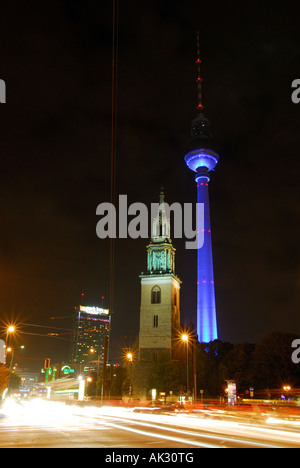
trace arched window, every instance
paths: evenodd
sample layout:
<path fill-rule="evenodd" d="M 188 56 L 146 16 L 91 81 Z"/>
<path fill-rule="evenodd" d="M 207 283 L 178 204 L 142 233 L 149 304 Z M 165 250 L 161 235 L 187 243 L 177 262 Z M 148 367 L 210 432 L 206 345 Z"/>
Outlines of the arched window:
<path fill-rule="evenodd" d="M 152 304 L 156 304 L 161 303 L 161 288 L 160 290 L 159 286 L 155 286 L 152 288 L 151 295 L 151 302 Z"/>

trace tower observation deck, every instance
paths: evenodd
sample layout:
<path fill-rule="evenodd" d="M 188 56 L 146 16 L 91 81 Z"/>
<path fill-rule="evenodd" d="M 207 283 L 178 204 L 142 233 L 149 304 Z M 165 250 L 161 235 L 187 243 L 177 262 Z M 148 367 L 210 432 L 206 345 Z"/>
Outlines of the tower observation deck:
<path fill-rule="evenodd" d="M 212 247 L 211 226 L 210 217 L 209 192 L 210 172 L 214 170 L 219 160 L 219 156 L 214 149 L 211 132 L 210 123 L 204 112 L 204 108 L 202 102 L 202 80 L 200 73 L 199 33 L 197 33 L 197 62 L 198 74 L 197 79 L 198 101 L 196 115 L 192 121 L 190 146 L 184 159 L 189 169 L 195 172 L 195 179 L 197 186 L 197 203 L 204 205 L 204 225 L 197 225 L 197 231 L 204 230 L 204 241 L 203 246 L 197 249 L 197 334 L 199 342 L 209 342 L 218 338 L 215 295 Z"/>

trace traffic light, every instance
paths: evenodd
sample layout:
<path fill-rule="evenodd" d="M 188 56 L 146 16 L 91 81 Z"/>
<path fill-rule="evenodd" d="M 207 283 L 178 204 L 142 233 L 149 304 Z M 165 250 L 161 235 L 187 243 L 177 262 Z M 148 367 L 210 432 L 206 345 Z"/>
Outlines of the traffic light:
<path fill-rule="evenodd" d="M 50 369 L 50 358 L 46 358 L 44 364 L 44 369 Z"/>

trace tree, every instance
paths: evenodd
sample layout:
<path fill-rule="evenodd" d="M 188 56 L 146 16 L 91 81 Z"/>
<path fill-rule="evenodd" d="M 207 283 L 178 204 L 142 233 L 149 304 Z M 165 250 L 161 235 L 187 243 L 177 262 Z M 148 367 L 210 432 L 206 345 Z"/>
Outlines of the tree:
<path fill-rule="evenodd" d="M 197 366 L 198 389 L 203 388 L 205 395 L 216 396 L 220 395 L 225 385 L 224 377 L 222 372 L 222 363 L 227 355 L 233 347 L 233 345 L 227 342 L 223 342 L 219 340 L 215 340 L 208 343 L 200 343 L 198 347 Z"/>
<path fill-rule="evenodd" d="M 114 372 L 110 381 L 110 393 L 112 398 L 115 397 L 121 398 L 122 396 L 122 387 L 124 379 L 125 373 L 125 369 L 122 367 L 115 367 Z"/>
<path fill-rule="evenodd" d="M 0 363 L 0 395 L 1 397 L 4 391 L 7 387 L 9 382 L 9 371 L 6 365 L 2 363 Z"/>
<path fill-rule="evenodd" d="M 175 393 L 179 393 L 180 389 L 184 386 L 186 386 L 186 364 L 180 361 L 170 360 L 169 355 L 162 353 L 159 356 L 157 361 L 153 362 L 150 370 L 148 384 L 148 388 L 156 388 L 158 393 L 162 391 L 169 393 L 171 390 Z"/>
<path fill-rule="evenodd" d="M 253 356 L 254 375 L 255 387 L 259 389 L 268 388 L 280 388 L 283 384 L 288 383 L 294 386 L 300 384 L 300 370 L 299 366 L 294 364 L 291 358 L 292 350 L 291 345 L 294 339 L 299 338 L 297 335 L 293 334 L 274 331 L 265 336 L 260 342 L 256 344 L 255 350 Z"/>
<path fill-rule="evenodd" d="M 252 365 L 252 358 L 255 345 L 246 342 L 242 342 L 234 345 L 231 351 L 228 352 L 223 361 L 220 365 L 220 372 L 223 380 L 235 380 L 237 383 L 237 387 L 239 392 L 243 392 L 247 389 L 254 384 L 251 371 Z"/>

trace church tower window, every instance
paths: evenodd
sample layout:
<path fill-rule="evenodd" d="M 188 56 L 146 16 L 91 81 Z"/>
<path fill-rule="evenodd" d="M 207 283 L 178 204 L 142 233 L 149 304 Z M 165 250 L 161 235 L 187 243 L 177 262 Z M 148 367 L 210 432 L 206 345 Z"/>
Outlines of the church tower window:
<path fill-rule="evenodd" d="M 159 286 L 155 286 L 152 288 L 151 295 L 151 303 L 153 304 L 157 304 L 161 303 L 161 290 Z"/>

